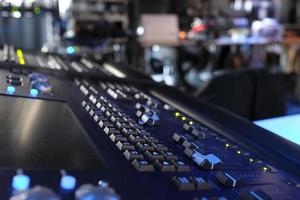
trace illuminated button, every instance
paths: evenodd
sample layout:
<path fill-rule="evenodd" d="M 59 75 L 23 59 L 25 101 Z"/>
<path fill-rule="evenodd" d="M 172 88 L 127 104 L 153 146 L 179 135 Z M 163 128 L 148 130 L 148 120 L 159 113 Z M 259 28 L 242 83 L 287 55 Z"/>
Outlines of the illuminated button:
<path fill-rule="evenodd" d="M 35 97 L 38 96 L 39 91 L 36 89 L 31 89 L 30 91 L 30 95 Z"/>
<path fill-rule="evenodd" d="M 72 176 L 68 175 L 63 175 L 65 176 L 62 176 L 60 184 L 61 188 L 68 190 L 70 190 L 75 189 L 76 185 L 76 178 Z"/>
<path fill-rule="evenodd" d="M 15 93 L 16 90 L 14 86 L 8 86 L 7 89 L 7 93 L 11 94 Z"/>
<path fill-rule="evenodd" d="M 14 176 L 12 182 L 12 186 L 14 190 L 27 190 L 29 188 L 30 184 L 30 178 L 26 175 L 22 174 L 18 174 Z"/>

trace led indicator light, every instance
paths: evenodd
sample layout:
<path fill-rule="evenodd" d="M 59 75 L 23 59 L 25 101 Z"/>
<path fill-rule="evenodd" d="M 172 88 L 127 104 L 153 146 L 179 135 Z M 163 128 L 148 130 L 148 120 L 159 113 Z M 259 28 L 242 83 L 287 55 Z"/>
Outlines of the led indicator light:
<path fill-rule="evenodd" d="M 25 65 L 25 61 L 24 58 L 19 58 L 19 62 L 21 65 Z"/>
<path fill-rule="evenodd" d="M 74 47 L 70 46 L 68 48 L 67 46 L 66 52 L 67 50 L 67 54 L 74 54 L 76 50 L 75 49 Z"/>
<path fill-rule="evenodd" d="M 266 171 L 264 172 L 268 171 L 268 168 L 267 167 L 263 167 L 263 171 Z"/>
<path fill-rule="evenodd" d="M 76 178 L 72 176 L 68 175 L 63 175 L 61 179 L 60 186 L 61 184 L 61 188 L 68 190 L 70 190 L 75 189 L 76 185 Z"/>
<path fill-rule="evenodd" d="M 13 177 L 12 186 L 14 190 L 19 190 L 19 191 L 23 190 L 27 190 L 29 188 L 30 184 L 30 178 L 26 175 L 22 174 L 18 174 Z"/>
<path fill-rule="evenodd" d="M 15 93 L 16 90 L 14 86 L 8 86 L 7 89 L 7 93 L 11 94 Z"/>
<path fill-rule="evenodd" d="M 21 49 L 18 49 L 17 52 L 16 52 L 18 57 L 23 57 L 23 53 Z"/>
<path fill-rule="evenodd" d="M 34 13 L 37 14 L 37 15 L 41 13 L 41 9 L 39 7 L 35 7 L 34 9 Z"/>

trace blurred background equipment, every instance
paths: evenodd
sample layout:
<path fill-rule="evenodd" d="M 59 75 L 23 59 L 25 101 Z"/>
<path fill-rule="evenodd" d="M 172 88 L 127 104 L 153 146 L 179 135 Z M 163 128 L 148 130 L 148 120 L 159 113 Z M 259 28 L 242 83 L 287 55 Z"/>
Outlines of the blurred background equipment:
<path fill-rule="evenodd" d="M 60 21 L 63 16 L 60 16 L 59 7 L 59 1 L 36 1 L 32 0 L 16 1 L 2 0 L 0 3 L 0 13 L 1 17 L 0 22 L 1 23 L 0 40 L 1 44 L 8 44 L 18 46 L 27 49 L 39 50 L 44 47 L 47 48 L 53 48 L 60 44 L 59 38 L 60 30 Z"/>
<path fill-rule="evenodd" d="M 275 73 L 282 77 L 280 83 L 284 89 L 288 107 L 298 101 L 297 92 L 296 74 L 300 73 L 299 49 L 300 43 L 299 34 L 300 27 L 299 0 L 290 0 L 285 2 L 277 0 L 217 0 L 209 1 L 201 0 L 197 1 L 193 0 L 184 1 L 176 0 L 153 1 L 115 0 L 1 0 L 0 5 L 1 23 L 0 36 L 0 43 L 5 46 L 9 45 L 26 50 L 48 52 L 73 57 L 82 56 L 100 64 L 107 63 L 120 66 L 127 66 L 150 77 L 154 81 L 177 87 L 192 95 L 200 91 L 221 71 L 235 71 L 257 69 L 263 69 L 270 73 Z"/>

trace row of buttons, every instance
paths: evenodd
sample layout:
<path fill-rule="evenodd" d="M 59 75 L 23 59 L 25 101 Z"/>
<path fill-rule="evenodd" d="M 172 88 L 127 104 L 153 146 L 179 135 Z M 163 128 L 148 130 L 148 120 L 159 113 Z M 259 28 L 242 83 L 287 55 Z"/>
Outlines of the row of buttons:
<path fill-rule="evenodd" d="M 131 161 L 134 167 L 139 171 L 154 171 L 154 167 L 158 168 L 161 171 L 189 171 L 189 167 L 182 162 L 178 160 L 178 157 L 174 155 L 171 151 L 157 139 L 143 129 L 143 127 L 138 124 L 132 119 L 125 114 L 121 112 L 110 104 L 102 96 L 95 105 L 91 102 L 83 102 L 82 104 L 98 124 L 99 126 L 109 137 L 123 153 L 127 160 Z"/>
<path fill-rule="evenodd" d="M 194 190 L 203 191 L 209 191 L 213 189 L 213 185 L 210 183 L 206 181 L 201 177 L 173 177 L 171 181 L 171 184 L 177 189 L 181 191 L 196 191 Z M 261 190 L 256 190 L 254 191 L 245 191 L 240 194 L 240 199 L 243 200 L 270 200 L 271 198 L 266 193 Z M 224 184 L 231 182 L 232 181 L 226 181 L 229 180 L 224 177 L 228 177 L 224 174 L 218 173 L 216 176 L 219 183 Z M 236 179 L 232 182 L 237 183 Z M 226 199 L 224 196 L 222 199 Z M 229 178 L 229 179 L 233 179 L 234 178 Z"/>
<path fill-rule="evenodd" d="M 94 97 L 93 95 L 89 95 L 89 102 L 83 101 L 82 104 L 89 113 L 98 124 L 99 126 L 109 137 L 123 153 L 127 160 L 129 160 L 138 171 L 152 171 L 156 168 L 163 172 L 190 171 L 190 167 L 178 159 L 178 157 L 156 138 L 146 131 L 137 123 L 127 115 L 108 102 L 104 97 Z M 82 84 L 81 87 L 82 92 L 86 95 L 88 91 L 82 90 Z"/>
<path fill-rule="evenodd" d="M 121 84 L 109 82 L 101 82 L 99 83 L 102 89 L 108 93 L 111 97 L 115 99 L 130 100 L 133 98 L 140 101 L 145 101 L 149 107 L 151 107 L 156 106 L 154 102 L 150 96 L 139 90 L 135 87 L 133 86 L 129 86 L 125 84 Z"/>
<path fill-rule="evenodd" d="M 126 100 L 130 100 L 132 98 L 130 97 L 135 91 L 136 93 L 137 89 L 133 87 L 130 87 L 124 84 L 120 84 L 107 82 L 108 83 L 102 82 L 100 82 L 100 85 L 103 90 L 107 92 L 107 94 L 111 96 L 114 99 Z"/>
<path fill-rule="evenodd" d="M 81 186 L 75 191 L 75 195 L 74 195 L 76 200 L 98 199 L 102 199 L 119 200 L 120 196 L 116 193 L 114 189 L 108 186 L 110 185 L 106 184 L 102 184 L 102 181 L 99 181 L 99 185 L 95 186 L 90 184 L 86 184 Z M 9 199 L 12 200 L 21 200 L 19 199 L 26 200 L 38 199 L 47 200 L 61 200 L 61 198 L 54 192 L 49 188 L 42 186 L 38 185 L 36 186 L 27 190 L 17 192 Z"/>

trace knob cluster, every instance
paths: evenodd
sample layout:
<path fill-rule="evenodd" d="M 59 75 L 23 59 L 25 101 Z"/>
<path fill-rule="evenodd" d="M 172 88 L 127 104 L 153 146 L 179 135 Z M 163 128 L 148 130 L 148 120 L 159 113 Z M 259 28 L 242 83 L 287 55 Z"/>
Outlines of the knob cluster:
<path fill-rule="evenodd" d="M 97 186 L 89 184 L 81 185 L 76 191 L 76 185 L 77 181 L 74 176 L 68 175 L 64 172 L 61 177 L 60 184 L 61 189 L 70 191 L 75 192 L 75 200 L 88 200 L 92 199 L 111 200 L 118 200 L 121 198 L 116 193 L 114 189 L 110 187 L 108 182 L 104 181 L 99 181 Z M 12 187 L 15 194 L 9 199 L 12 200 L 61 200 L 61 197 L 55 193 L 52 189 L 42 186 L 37 185 L 37 186 L 30 188 L 30 184 L 31 180 L 28 175 L 23 174 L 22 170 L 19 170 L 17 174 L 13 177 L 12 182 Z"/>

